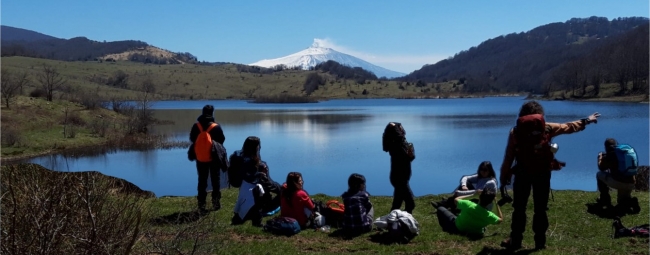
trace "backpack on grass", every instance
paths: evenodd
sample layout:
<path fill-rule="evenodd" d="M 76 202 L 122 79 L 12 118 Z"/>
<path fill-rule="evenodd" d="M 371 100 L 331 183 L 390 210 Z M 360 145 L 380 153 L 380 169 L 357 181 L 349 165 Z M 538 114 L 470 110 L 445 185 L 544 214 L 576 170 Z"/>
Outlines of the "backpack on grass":
<path fill-rule="evenodd" d="M 633 227 L 628 228 L 624 227 L 620 219 L 617 216 L 612 224 L 614 231 L 613 238 L 628 237 L 644 237 L 646 238 L 650 236 L 650 224 L 645 224 Z"/>
<path fill-rule="evenodd" d="M 263 230 L 277 235 L 282 235 L 291 236 L 296 234 L 300 232 L 301 230 L 299 223 L 293 218 L 287 217 L 277 217 L 267 221 L 265 225 L 263 226 Z"/>
<path fill-rule="evenodd" d="M 615 147 L 614 151 L 617 157 L 618 161 L 618 170 L 625 176 L 633 176 L 637 174 L 638 165 L 638 161 L 636 151 L 630 145 L 626 144 L 619 144 Z"/>

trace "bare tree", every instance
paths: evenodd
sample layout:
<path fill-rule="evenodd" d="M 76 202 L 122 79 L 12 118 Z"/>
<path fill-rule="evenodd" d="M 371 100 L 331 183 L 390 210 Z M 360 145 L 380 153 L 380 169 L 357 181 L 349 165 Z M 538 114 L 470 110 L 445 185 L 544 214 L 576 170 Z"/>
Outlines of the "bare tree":
<path fill-rule="evenodd" d="M 40 82 L 43 89 L 46 93 L 47 100 L 52 102 L 53 96 L 53 92 L 58 90 L 62 88 L 66 81 L 55 68 L 49 65 L 43 64 L 43 71 L 38 77 L 39 82 Z"/>
<path fill-rule="evenodd" d="M 5 101 L 6 107 L 10 109 L 10 102 L 15 96 L 18 92 L 22 91 L 22 87 L 28 83 L 27 72 L 22 73 L 17 76 L 12 75 L 8 70 L 4 69 L 1 72 L 1 89 L 2 97 Z"/>
<path fill-rule="evenodd" d="M 152 124 L 154 120 L 153 115 L 153 111 L 151 110 L 155 92 L 155 86 L 151 78 L 146 78 L 140 86 L 141 93 L 139 98 L 137 102 L 137 106 L 138 112 L 136 113 L 137 125 L 137 131 L 141 133 L 147 133 L 148 127 Z"/>

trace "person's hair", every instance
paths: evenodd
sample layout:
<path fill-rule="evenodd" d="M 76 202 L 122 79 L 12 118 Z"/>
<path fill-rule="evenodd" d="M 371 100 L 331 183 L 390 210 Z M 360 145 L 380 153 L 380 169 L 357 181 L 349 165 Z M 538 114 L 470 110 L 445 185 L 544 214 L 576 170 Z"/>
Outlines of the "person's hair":
<path fill-rule="evenodd" d="M 292 197 L 294 193 L 298 191 L 303 189 L 303 187 L 301 183 L 300 182 L 301 177 L 302 179 L 302 174 L 298 172 L 291 172 L 287 175 L 286 182 L 286 189 L 282 190 L 282 194 L 290 206 L 292 202 Z"/>
<path fill-rule="evenodd" d="M 250 157 L 253 161 L 255 164 L 255 166 L 259 166 L 259 165 L 261 161 L 261 157 L 259 153 L 258 147 L 259 145 L 261 149 L 261 142 L 259 138 L 255 136 L 248 136 L 244 142 L 242 149 L 242 153 L 244 157 Z"/>
<path fill-rule="evenodd" d="M 544 110 L 542 106 L 538 101 L 533 100 L 527 102 L 522 105 L 518 116 L 521 117 L 528 115 L 535 114 L 539 114 L 544 115 Z"/>
<path fill-rule="evenodd" d="M 607 151 L 612 151 L 616 145 L 618 145 L 617 141 L 613 138 L 607 138 L 604 143 L 605 149 Z"/>
<path fill-rule="evenodd" d="M 209 105 L 205 105 L 202 109 L 202 115 L 213 116 L 214 111 L 214 107 L 213 106 L 208 104 Z"/>
<path fill-rule="evenodd" d="M 348 180 L 348 187 L 349 187 L 348 191 L 349 193 L 353 193 L 361 191 L 365 191 L 366 186 L 365 188 L 366 181 L 365 177 L 360 174 L 355 173 L 351 174 Z"/>
<path fill-rule="evenodd" d="M 479 196 L 479 206 L 486 208 L 490 203 L 492 203 L 496 196 L 496 190 L 484 189 Z"/>
<path fill-rule="evenodd" d="M 490 161 L 483 161 L 479 166 L 477 170 L 478 177 L 481 178 L 482 178 L 480 172 L 482 170 L 487 170 L 488 172 L 488 177 L 492 177 L 490 178 L 496 179 L 496 174 Z"/>
<path fill-rule="evenodd" d="M 401 145 L 405 138 L 405 131 L 401 123 L 395 122 L 389 122 L 385 128 L 384 132 L 382 136 L 382 147 L 383 151 L 388 152 L 393 149 L 398 145 Z"/>

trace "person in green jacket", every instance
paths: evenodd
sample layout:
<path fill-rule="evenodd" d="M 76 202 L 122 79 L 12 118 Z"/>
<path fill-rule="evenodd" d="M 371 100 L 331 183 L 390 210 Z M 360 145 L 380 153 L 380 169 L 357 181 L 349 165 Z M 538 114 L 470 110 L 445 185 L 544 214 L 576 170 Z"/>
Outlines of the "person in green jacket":
<path fill-rule="evenodd" d="M 498 216 L 485 208 L 495 200 L 496 190 L 490 189 L 480 191 L 479 201 L 478 204 L 468 200 L 462 200 L 465 198 L 471 197 L 472 195 L 459 196 L 454 199 L 457 208 L 461 210 L 460 214 L 457 216 L 448 210 L 442 203 L 438 202 L 431 203 L 437 208 L 437 215 L 439 223 L 444 231 L 449 233 L 474 235 L 483 236 L 486 226 L 494 224 L 500 224 L 503 220 L 503 216 L 499 206 L 495 203 L 499 215 Z"/>

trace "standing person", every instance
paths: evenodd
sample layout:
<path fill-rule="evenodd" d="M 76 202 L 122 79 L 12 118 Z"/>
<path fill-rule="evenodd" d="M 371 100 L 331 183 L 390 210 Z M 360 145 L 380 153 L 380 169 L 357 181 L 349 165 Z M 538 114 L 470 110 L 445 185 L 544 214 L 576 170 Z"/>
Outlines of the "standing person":
<path fill-rule="evenodd" d="M 475 194 L 462 195 L 454 198 L 454 202 L 461 211 L 459 215 L 457 216 L 438 203 L 432 202 L 432 204 L 437 210 L 437 218 L 443 230 L 449 233 L 456 233 L 483 236 L 486 226 L 493 224 L 498 224 L 502 222 L 503 216 L 500 207 L 497 205 L 498 216 L 486 208 L 493 203 L 496 195 L 496 187 L 488 189 L 485 189 L 480 192 L 478 204 L 468 200 L 462 200 Z"/>
<path fill-rule="evenodd" d="M 196 166 L 198 174 L 198 184 L 197 186 L 198 194 L 197 198 L 199 211 L 205 212 L 206 199 L 207 195 L 206 191 L 208 178 L 209 175 L 213 186 L 212 197 L 212 202 L 213 210 L 219 210 L 221 207 L 220 201 L 221 195 L 219 184 L 220 184 L 220 175 L 219 168 L 223 171 L 227 171 L 227 162 L 225 167 L 217 158 L 212 156 L 212 140 L 218 143 L 217 147 L 223 148 L 223 143 L 225 139 L 221 126 L 215 122 L 213 115 L 214 109 L 213 105 L 205 105 L 202 110 L 202 114 L 197 118 L 197 122 L 192 127 L 190 133 L 190 139 L 196 158 Z"/>
<path fill-rule="evenodd" d="M 605 153 L 602 152 L 598 154 L 597 163 L 600 171 L 596 174 L 597 180 L 597 186 L 600 194 L 597 203 L 602 206 L 611 207 L 611 198 L 609 193 L 609 189 L 612 188 L 617 190 L 617 206 L 622 212 L 626 212 L 631 209 L 632 212 L 638 212 L 640 209 L 637 198 L 630 195 L 635 188 L 635 175 L 626 175 L 619 171 L 619 160 L 615 150 L 618 143 L 614 138 L 607 138 L 604 143 Z"/>
<path fill-rule="evenodd" d="M 287 175 L 286 182 L 282 185 L 281 196 L 281 207 L 280 216 L 294 218 L 300 225 L 303 229 L 306 227 L 308 220 L 314 213 L 315 206 L 308 194 L 304 189 L 304 183 L 301 172 L 291 172 Z"/>
<path fill-rule="evenodd" d="M 262 226 L 262 218 L 264 214 L 280 207 L 280 185 L 271 179 L 268 166 L 265 161 L 262 161 L 260 154 L 261 146 L 261 142 L 259 138 L 255 136 L 250 136 L 246 138 L 241 150 L 235 151 L 231 157 L 231 167 L 235 167 L 234 171 L 238 172 L 242 177 L 242 181 L 234 210 L 234 215 L 231 222 L 234 225 L 242 224 L 249 218 L 254 226 Z"/>
<path fill-rule="evenodd" d="M 569 134 L 581 131 L 590 123 L 596 123 L 600 114 L 595 113 L 583 119 L 562 124 L 545 122 L 543 107 L 536 101 L 528 101 L 522 105 L 518 117 L 516 126 L 510 130 L 504 157 L 500 172 L 500 181 L 503 186 L 509 184 L 514 173 L 513 194 L 513 209 L 510 237 L 502 242 L 500 246 L 513 250 L 521 248 L 526 222 L 526 208 L 532 187 L 534 210 L 532 229 L 534 233 L 535 249 L 544 249 L 546 245 L 546 232 L 548 228 L 547 208 L 550 186 L 551 170 L 560 170 L 550 144 L 552 138 L 564 134 Z M 512 162 L 516 160 L 516 170 L 513 170 Z"/>
<path fill-rule="evenodd" d="M 342 198 L 344 206 L 344 212 L 343 229 L 346 235 L 353 236 L 365 233 L 372 230 L 372 224 L 374 216 L 374 209 L 372 204 L 369 200 L 370 195 L 366 190 L 366 180 L 364 176 L 360 174 L 355 173 L 350 175 L 348 182 L 348 190 L 342 194 Z"/>
<path fill-rule="evenodd" d="M 405 211 L 411 215 L 415 207 L 414 197 L 409 184 L 410 179 L 412 174 L 411 169 L 411 163 L 415 158 L 414 149 L 412 144 L 407 142 L 405 135 L 406 133 L 400 122 L 390 122 L 385 128 L 382 139 L 382 144 L 384 152 L 389 152 L 391 159 L 390 182 L 394 188 L 393 201 L 391 210 L 400 209 L 403 201 L 405 204 Z"/>

